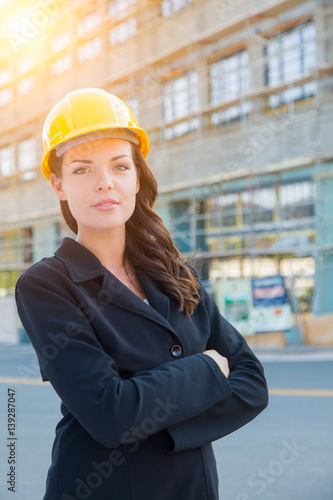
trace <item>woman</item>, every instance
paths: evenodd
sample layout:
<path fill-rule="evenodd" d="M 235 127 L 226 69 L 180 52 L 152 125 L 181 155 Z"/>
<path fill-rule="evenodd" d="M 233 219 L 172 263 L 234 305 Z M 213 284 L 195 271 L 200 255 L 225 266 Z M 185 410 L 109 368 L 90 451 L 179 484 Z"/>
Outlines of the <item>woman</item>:
<path fill-rule="evenodd" d="M 242 337 L 220 314 L 214 302 L 201 286 L 195 273 L 178 252 L 160 218 L 152 209 L 157 196 L 156 182 L 144 159 L 149 149 L 148 138 L 124 102 L 100 89 L 85 89 L 71 92 L 50 111 L 44 126 L 44 152 L 42 170 L 60 201 L 64 219 L 78 238 L 65 238 L 53 257 L 46 258 L 31 267 L 17 282 L 16 295 L 19 314 L 38 356 L 43 380 L 49 380 L 61 399 L 62 418 L 57 426 L 44 500 L 218 500 L 218 482 L 211 442 L 246 424 L 266 407 L 268 399 L 263 368 Z"/>

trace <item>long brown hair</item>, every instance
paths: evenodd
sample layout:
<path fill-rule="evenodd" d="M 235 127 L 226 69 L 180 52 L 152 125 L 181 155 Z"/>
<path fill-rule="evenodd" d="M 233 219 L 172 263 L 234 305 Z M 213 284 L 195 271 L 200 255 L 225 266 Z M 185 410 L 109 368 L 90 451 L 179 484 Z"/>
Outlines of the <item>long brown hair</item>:
<path fill-rule="evenodd" d="M 179 305 L 178 310 L 183 312 L 187 316 L 191 316 L 200 300 L 200 285 L 193 271 L 188 265 L 190 259 L 186 260 L 175 246 L 169 233 L 162 220 L 153 209 L 158 196 L 157 181 L 145 161 L 138 146 L 131 144 L 133 160 L 136 167 L 140 181 L 140 189 L 136 196 L 136 204 L 133 214 L 126 223 L 126 243 L 123 259 L 124 263 L 126 258 L 131 262 L 135 269 L 139 269 L 159 284 L 160 288 L 167 296 L 176 300 Z M 61 210 L 65 221 L 71 230 L 77 235 L 78 231 L 77 222 L 70 211 L 67 201 L 60 201 Z M 60 180 L 62 176 L 62 160 L 56 156 L 53 150 L 50 156 L 51 170 Z"/>

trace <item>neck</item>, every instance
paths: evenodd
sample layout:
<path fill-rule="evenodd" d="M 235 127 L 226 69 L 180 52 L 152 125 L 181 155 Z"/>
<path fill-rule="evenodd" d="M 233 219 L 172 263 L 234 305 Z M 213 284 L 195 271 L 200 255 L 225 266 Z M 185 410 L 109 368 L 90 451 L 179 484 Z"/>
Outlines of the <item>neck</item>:
<path fill-rule="evenodd" d="M 84 230 L 79 231 L 76 241 L 88 249 L 100 260 L 104 267 L 112 271 L 113 268 L 115 270 L 123 268 L 123 257 L 125 249 L 125 231 L 123 227 L 123 230 L 110 232 L 101 231 L 97 231 L 92 234 L 87 234 Z"/>

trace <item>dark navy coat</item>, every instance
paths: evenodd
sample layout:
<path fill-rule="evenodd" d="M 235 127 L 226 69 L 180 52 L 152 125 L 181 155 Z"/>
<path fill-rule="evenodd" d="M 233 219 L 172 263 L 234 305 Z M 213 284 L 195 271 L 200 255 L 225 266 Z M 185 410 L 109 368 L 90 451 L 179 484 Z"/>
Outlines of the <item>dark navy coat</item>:
<path fill-rule="evenodd" d="M 162 293 L 157 284 L 140 271 L 138 276 L 149 303 L 145 303 L 105 268 L 94 254 L 74 240 L 66 237 L 53 257 L 44 259 L 34 265 L 19 279 L 15 290 L 19 315 L 37 353 L 43 380 L 49 380 L 61 399 L 62 418 L 57 426 L 44 500 L 218 500 L 218 480 L 211 442 L 228 434 L 250 421 L 267 406 L 268 393 L 262 366 L 239 333 L 221 316 L 215 303 L 203 288 L 201 301 L 190 318 L 179 312 L 177 303 Z M 229 359 L 230 374 L 227 380 L 213 359 L 201 352 L 213 348 Z"/>

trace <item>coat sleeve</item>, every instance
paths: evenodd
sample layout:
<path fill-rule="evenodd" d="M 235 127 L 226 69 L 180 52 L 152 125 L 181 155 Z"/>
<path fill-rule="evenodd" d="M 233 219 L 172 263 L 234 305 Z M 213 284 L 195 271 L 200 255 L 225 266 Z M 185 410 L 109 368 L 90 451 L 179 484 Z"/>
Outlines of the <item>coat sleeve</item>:
<path fill-rule="evenodd" d="M 168 452 L 178 452 L 202 446 L 233 432 L 255 418 L 268 405 L 268 391 L 263 368 L 259 361 L 247 344 L 244 338 L 220 313 L 217 306 L 204 289 L 202 295 L 203 301 L 209 316 L 210 326 L 210 336 L 206 349 L 214 349 L 224 356 L 228 358 L 230 371 L 228 379 L 232 392 L 225 398 L 205 411 L 191 419 L 175 425 L 160 433 L 159 438 L 164 449 Z"/>
<path fill-rule="evenodd" d="M 82 313 L 78 314 L 79 305 L 65 286 L 32 272 L 28 272 L 19 279 L 16 288 L 16 298 L 19 315 L 36 351 L 44 380 L 49 380 L 57 393 L 68 409 L 94 439 L 106 447 L 116 448 L 121 444 L 127 444 L 134 428 L 140 427 L 146 418 L 154 421 L 152 434 L 192 418 L 231 394 L 231 386 L 213 359 L 204 354 L 195 354 L 186 358 L 165 363 L 147 371 L 143 371 L 128 379 L 121 379 L 114 361 L 103 349 L 87 317 Z M 194 386 L 196 391 L 196 397 L 192 397 Z"/>

